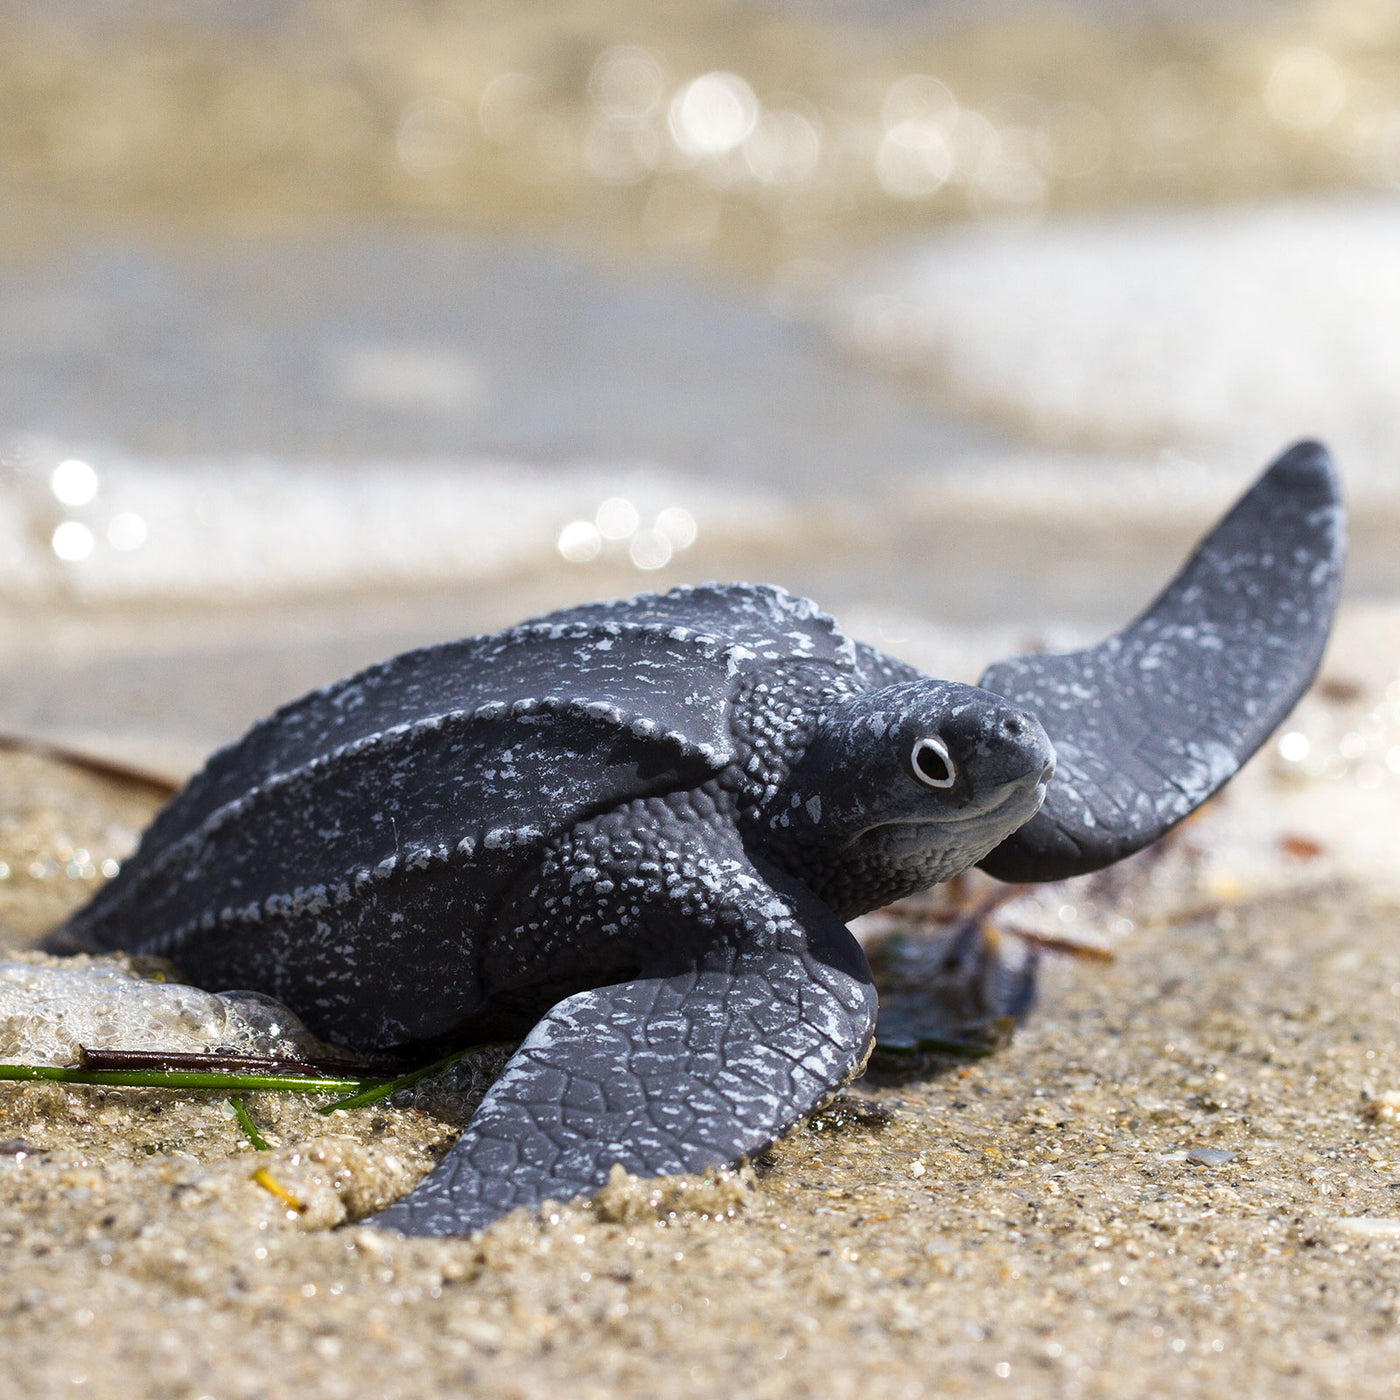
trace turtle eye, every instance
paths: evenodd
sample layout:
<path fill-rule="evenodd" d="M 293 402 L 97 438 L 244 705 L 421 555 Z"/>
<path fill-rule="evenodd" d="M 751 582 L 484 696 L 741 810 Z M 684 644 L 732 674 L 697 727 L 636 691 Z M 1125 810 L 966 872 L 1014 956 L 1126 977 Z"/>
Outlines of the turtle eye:
<path fill-rule="evenodd" d="M 929 787 L 937 789 L 948 789 L 954 785 L 956 778 L 956 769 L 948 749 L 941 739 L 929 737 L 917 739 L 912 749 L 910 761 L 914 775 L 918 781 Z"/>

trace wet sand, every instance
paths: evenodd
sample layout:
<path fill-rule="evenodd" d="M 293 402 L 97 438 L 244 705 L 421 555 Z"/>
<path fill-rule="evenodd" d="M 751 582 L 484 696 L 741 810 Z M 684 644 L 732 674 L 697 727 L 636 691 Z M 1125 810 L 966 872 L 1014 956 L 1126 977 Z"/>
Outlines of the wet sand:
<path fill-rule="evenodd" d="M 529 1396 L 1380 1395 L 1400 1386 L 1400 904 L 1393 851 L 1400 783 L 1384 762 L 1400 739 L 1400 610 L 1376 607 L 1348 612 L 1323 680 L 1289 725 L 1310 740 L 1305 761 L 1270 748 L 1210 811 L 1158 856 L 1001 910 L 1002 935 L 1042 917 L 1117 955 L 1112 963 L 1050 959 L 1038 1012 L 1001 1053 L 977 1063 L 889 1061 L 737 1176 L 657 1185 L 615 1182 L 595 1202 L 510 1218 L 469 1241 L 406 1240 L 352 1223 L 411 1185 L 459 1129 L 494 1066 L 481 1064 L 393 1106 L 320 1117 L 313 1101 L 259 1094 L 247 1103 L 273 1150 L 255 1152 L 224 1102 L 212 1096 L 30 1084 L 0 1088 L 1 1344 L 12 1394 L 189 1397 Z M 154 798 L 32 757 L 1 755 L 0 917 L 16 950 L 92 886 L 76 853 L 99 866 Z"/>

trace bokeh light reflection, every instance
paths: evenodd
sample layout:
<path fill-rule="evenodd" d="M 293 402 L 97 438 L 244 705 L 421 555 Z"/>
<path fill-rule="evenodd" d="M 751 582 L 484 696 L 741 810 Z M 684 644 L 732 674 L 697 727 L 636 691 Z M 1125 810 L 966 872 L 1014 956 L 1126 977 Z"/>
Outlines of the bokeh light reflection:
<path fill-rule="evenodd" d="M 673 551 L 672 543 L 668 538 L 655 529 L 641 529 L 630 540 L 628 551 L 631 562 L 639 569 L 649 571 L 661 568 L 670 562 Z"/>
<path fill-rule="evenodd" d="M 881 104 L 881 119 L 887 132 L 905 122 L 934 123 L 949 127 L 956 119 L 959 105 L 950 88 L 941 80 L 925 74 L 909 74 L 892 83 L 886 92 Z"/>
<path fill-rule="evenodd" d="M 878 181 L 886 193 L 904 199 L 927 197 L 939 191 L 953 174 L 955 163 L 954 151 L 948 134 L 939 122 L 920 119 L 907 119 L 897 123 L 885 133 L 876 151 L 875 168 Z"/>
<path fill-rule="evenodd" d="M 809 179 L 816 169 L 820 159 L 822 143 L 820 134 L 814 122 L 796 110 L 781 108 L 763 112 L 754 128 L 743 143 L 744 156 L 750 173 L 761 183 L 771 185 L 799 184 Z"/>
<path fill-rule="evenodd" d="M 563 527 L 558 538 L 557 547 L 561 556 L 570 563 L 588 563 L 597 558 L 602 550 L 603 538 L 596 525 L 588 521 L 574 521 Z"/>
<path fill-rule="evenodd" d="M 1282 766 L 1281 774 L 1296 779 L 1333 781 L 1350 780 L 1363 789 L 1375 789 L 1400 776 L 1400 677 L 1388 685 L 1383 698 L 1363 711 L 1329 717 L 1332 722 L 1313 720 L 1311 734 L 1300 728 L 1288 730 L 1278 737 L 1273 747 Z"/>
<path fill-rule="evenodd" d="M 80 28 L 62 20 L 66 6 L 26 5 L 7 31 L 0 70 L 6 168 L 24 189 L 64 188 L 78 217 L 191 207 L 356 212 L 429 209 L 491 227 L 532 227 L 546 215 L 628 250 L 656 244 L 765 276 L 795 256 L 831 257 L 901 225 L 1072 207 L 1173 203 L 1400 184 L 1400 25 L 1386 0 L 1305 0 L 1268 9 L 1269 21 L 1213 24 L 1185 5 L 1171 24 L 1124 8 L 1076 7 L 1072 24 L 1054 7 L 1017 7 L 1014 24 L 1000 11 L 958 6 L 926 23 L 849 17 L 814 23 L 810 6 L 568 7 L 548 3 L 503 17 L 464 0 L 419 7 L 371 6 L 362 23 L 331 19 L 338 7 L 295 5 L 285 44 L 243 50 L 193 8 L 137 0 L 123 11 L 161 13 L 159 29 L 135 22 Z"/>
<path fill-rule="evenodd" d="M 659 111 L 664 95 L 665 78 L 661 66 L 647 49 L 630 44 L 609 48 L 597 58 L 589 74 L 588 93 L 597 112 L 611 122 L 619 124 L 640 124 Z"/>
<path fill-rule="evenodd" d="M 619 559 L 625 557 L 638 570 L 651 571 L 665 568 L 676 554 L 693 546 L 698 536 L 698 525 L 692 512 L 680 506 L 668 506 L 659 511 L 650 526 L 642 527 L 641 514 L 632 502 L 622 497 L 611 497 L 599 504 L 593 521 L 576 520 L 563 527 L 556 542 L 559 553 L 569 563 L 587 564 L 603 558 Z"/>
<path fill-rule="evenodd" d="M 697 522 L 691 512 L 678 506 L 664 508 L 657 516 L 654 527 L 655 531 L 669 541 L 676 550 L 686 550 L 694 544 L 698 536 Z"/>
<path fill-rule="evenodd" d="M 87 462 L 77 459 L 67 459 L 57 464 L 50 477 L 50 487 L 55 498 L 62 504 L 75 507 L 88 504 L 97 496 L 99 480 L 96 472 Z"/>
<path fill-rule="evenodd" d="M 1311 47 L 1297 47 L 1284 51 L 1274 62 L 1265 86 L 1265 101 L 1271 116 L 1280 123 L 1304 131 L 1319 131 L 1328 126 L 1340 113 L 1347 99 L 1347 81 L 1338 64 L 1330 55 Z"/>
<path fill-rule="evenodd" d="M 680 151 L 695 159 L 720 156 L 740 146 L 755 128 L 759 117 L 759 104 L 752 88 L 744 79 L 731 72 L 717 71 L 701 75 L 684 86 L 673 98 L 669 112 L 669 127 L 673 140 Z"/>
<path fill-rule="evenodd" d="M 136 512 L 124 511 L 115 515 L 107 525 L 106 536 L 108 544 L 115 550 L 122 552 L 129 552 L 139 549 L 146 543 L 148 536 L 148 529 L 144 518 Z"/>
<path fill-rule="evenodd" d="M 638 528 L 641 517 L 635 505 L 624 497 L 612 497 L 599 504 L 595 517 L 596 528 L 603 539 L 616 541 L 629 538 Z"/>
<path fill-rule="evenodd" d="M 81 522 L 69 520 L 61 523 L 54 530 L 51 539 L 51 545 L 54 555 L 64 563 L 79 563 L 92 555 L 95 542 L 91 530 Z"/>

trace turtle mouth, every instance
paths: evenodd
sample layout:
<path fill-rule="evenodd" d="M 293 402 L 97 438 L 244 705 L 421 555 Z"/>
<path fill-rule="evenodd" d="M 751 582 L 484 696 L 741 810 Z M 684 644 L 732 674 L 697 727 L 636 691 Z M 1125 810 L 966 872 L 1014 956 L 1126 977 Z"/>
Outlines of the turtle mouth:
<path fill-rule="evenodd" d="M 989 803 L 936 814 L 917 814 L 891 818 L 863 828 L 853 839 L 852 844 L 858 843 L 876 832 L 930 828 L 962 827 L 970 824 L 993 822 L 1013 807 L 1024 807 L 1024 812 L 1007 830 L 1006 835 L 1028 822 L 1040 809 L 1045 799 L 1054 769 L 1053 760 L 1031 783 L 1025 779 L 1001 785 L 998 796 Z"/>

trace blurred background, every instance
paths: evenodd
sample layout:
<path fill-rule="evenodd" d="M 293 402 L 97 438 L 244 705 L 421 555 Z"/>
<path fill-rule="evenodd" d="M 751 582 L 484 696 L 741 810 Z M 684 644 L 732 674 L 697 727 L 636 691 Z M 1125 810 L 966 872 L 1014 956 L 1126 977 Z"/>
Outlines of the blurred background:
<path fill-rule="evenodd" d="M 867 640 L 963 679 L 1006 651 L 1099 636 L 1149 598 L 1200 531 L 1294 437 L 1322 436 L 1339 456 L 1355 514 L 1352 597 L 1400 593 L 1400 11 L 1390 0 L 997 1 L 807 0 L 479 3 L 9 0 L 0 19 L 0 730 L 43 736 L 180 774 L 279 700 L 406 646 L 500 626 L 557 605 L 713 577 L 769 580 L 811 595 Z"/>

